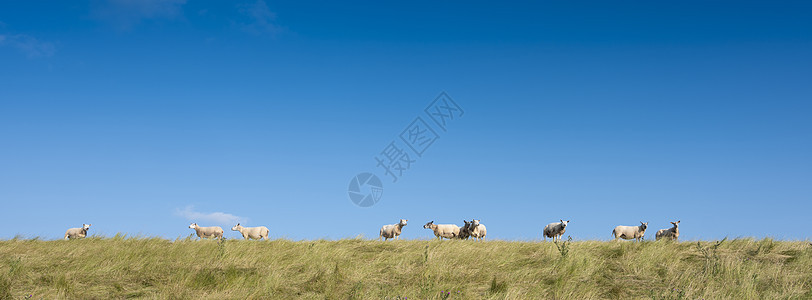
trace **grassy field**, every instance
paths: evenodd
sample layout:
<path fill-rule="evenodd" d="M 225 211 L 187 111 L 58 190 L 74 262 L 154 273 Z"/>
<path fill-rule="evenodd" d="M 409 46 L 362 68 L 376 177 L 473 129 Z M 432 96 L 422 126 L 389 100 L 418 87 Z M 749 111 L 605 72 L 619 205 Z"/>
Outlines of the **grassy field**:
<path fill-rule="evenodd" d="M 265 241 L 199 241 L 117 237 L 110 238 L 93 237 L 74 241 L 51 241 L 16 239 L 0 241 L 0 299 L 56 299 L 60 298 L 101 299 L 113 298 L 242 299 L 246 298 L 267 299 L 578 299 L 812 299 L 812 246 L 805 242 L 742 239 L 702 242 L 626 242 L 580 241 L 559 245 L 549 242 L 403 240 L 382 242 L 359 239 L 300 241 L 281 240 Z"/>

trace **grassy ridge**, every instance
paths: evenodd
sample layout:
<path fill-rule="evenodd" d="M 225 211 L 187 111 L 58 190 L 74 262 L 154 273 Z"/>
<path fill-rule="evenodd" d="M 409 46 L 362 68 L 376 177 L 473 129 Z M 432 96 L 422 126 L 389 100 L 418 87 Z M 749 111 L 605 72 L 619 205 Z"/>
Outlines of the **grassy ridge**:
<path fill-rule="evenodd" d="M 118 236 L 111 238 L 90 238 L 72 241 L 0 240 L 0 299 L 21 299 L 29 295 L 34 299 L 73 298 L 229 298 L 400 299 L 554 299 L 638 298 L 653 299 L 808 299 L 812 298 L 812 247 L 806 242 L 740 239 L 717 242 L 624 242 L 578 241 L 562 246 L 550 242 L 468 241 L 437 241 L 407 240 L 382 242 L 358 239 L 302 241 L 277 240 L 269 241 L 171 241 L 155 238 L 129 238 Z"/>

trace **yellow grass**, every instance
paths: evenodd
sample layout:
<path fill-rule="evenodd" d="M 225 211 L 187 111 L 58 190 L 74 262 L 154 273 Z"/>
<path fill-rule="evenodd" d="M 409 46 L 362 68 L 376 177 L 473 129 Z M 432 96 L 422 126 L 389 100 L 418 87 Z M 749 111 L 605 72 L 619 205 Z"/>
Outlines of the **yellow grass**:
<path fill-rule="evenodd" d="M 812 247 L 806 242 L 743 239 L 727 240 L 715 247 L 716 242 L 625 242 L 581 241 L 560 245 L 550 242 L 405 240 L 382 242 L 359 239 L 300 241 L 281 240 L 265 241 L 193 241 L 188 239 L 170 240 L 118 235 L 112 238 L 93 237 L 74 241 L 51 241 L 15 239 L 0 241 L 0 299 L 22 299 L 30 295 L 35 299 L 107 299 L 111 298 L 230 299 L 447 299 L 742 299 L 812 299 Z"/>

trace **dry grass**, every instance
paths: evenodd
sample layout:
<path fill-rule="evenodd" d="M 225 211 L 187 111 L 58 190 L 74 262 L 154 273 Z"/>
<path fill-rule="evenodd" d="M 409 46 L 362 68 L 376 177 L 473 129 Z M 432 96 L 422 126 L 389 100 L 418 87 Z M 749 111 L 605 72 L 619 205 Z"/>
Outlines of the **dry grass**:
<path fill-rule="evenodd" d="M 812 299 L 812 246 L 805 242 L 741 239 L 725 241 L 715 247 L 716 242 L 622 242 L 578 241 L 559 248 L 552 242 L 472 241 L 437 241 L 407 240 L 383 242 L 358 239 L 301 241 L 279 240 L 267 241 L 193 241 L 186 239 L 172 241 L 155 238 L 129 238 L 119 235 L 112 238 L 93 237 L 74 241 L 50 241 L 16 239 L 0 241 L 0 299 L 22 299 L 30 295 L 35 299 L 81 298 L 86 299 L 130 298 L 224 299 L 267 298 L 338 299 L 478 299 L 641 299 Z"/>

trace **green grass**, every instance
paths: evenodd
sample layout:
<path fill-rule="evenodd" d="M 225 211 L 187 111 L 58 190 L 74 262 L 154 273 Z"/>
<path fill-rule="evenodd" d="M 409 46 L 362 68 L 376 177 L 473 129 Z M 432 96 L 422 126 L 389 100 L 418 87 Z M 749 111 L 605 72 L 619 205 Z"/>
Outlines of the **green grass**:
<path fill-rule="evenodd" d="M 130 238 L 118 235 L 112 238 L 91 237 L 83 240 L 55 241 L 16 239 L 0 241 L 0 299 L 21 299 L 33 294 L 32 299 L 144 298 L 197 299 L 291 298 L 316 299 L 524 299 L 812 299 L 812 247 L 806 242 L 742 239 L 721 242 L 625 242 L 577 241 L 558 246 L 551 242 L 401 240 L 382 242 L 359 239 L 300 241 L 281 240 L 265 241 L 194 241 L 181 239 L 172 241 L 156 238 Z"/>

